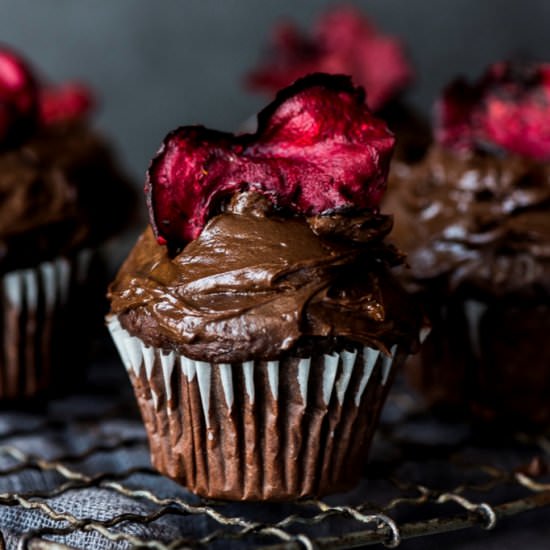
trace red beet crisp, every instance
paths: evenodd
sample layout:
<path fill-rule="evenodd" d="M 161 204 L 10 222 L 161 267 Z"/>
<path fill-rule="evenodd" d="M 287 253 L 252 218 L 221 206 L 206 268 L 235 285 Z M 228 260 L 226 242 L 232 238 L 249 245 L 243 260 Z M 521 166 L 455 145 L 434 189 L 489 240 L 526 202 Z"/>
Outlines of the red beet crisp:
<path fill-rule="evenodd" d="M 248 76 L 248 83 L 252 88 L 270 91 L 274 91 L 290 84 L 300 77 L 317 72 L 352 75 L 355 82 L 367 89 L 367 103 L 372 110 L 378 111 L 407 87 L 412 79 L 413 72 L 401 43 L 395 38 L 382 34 L 374 26 L 360 11 L 352 7 L 340 7 L 330 10 L 319 17 L 310 36 L 304 34 L 291 23 L 283 23 L 275 29 L 272 55 L 257 69 Z"/>
<path fill-rule="evenodd" d="M 207 129 L 201 126 L 182 127 L 169 134 L 159 152 L 152 162 L 147 176 L 146 191 L 152 225 L 159 241 L 178 247 L 197 237 L 208 220 L 223 199 L 239 190 L 251 189 L 268 197 L 275 206 L 291 210 L 299 214 L 310 215 L 353 208 L 377 208 L 384 192 L 389 164 L 395 141 L 384 122 L 374 117 L 366 106 L 364 91 L 353 86 L 349 77 L 317 74 L 303 78 L 279 93 L 274 101 L 258 115 L 258 128 L 255 134 L 234 135 Z"/>
<path fill-rule="evenodd" d="M 39 82 L 35 76 L 30 66 L 17 54 L 4 46 L 0 50 L 0 147 L 11 146 L 18 143 L 28 137 L 37 127 L 77 120 L 89 112 L 93 104 L 92 95 L 83 85 L 72 83 L 54 87 Z"/>
<path fill-rule="evenodd" d="M 35 126 L 37 118 L 37 96 L 38 92 L 37 83 L 32 72 L 24 60 L 5 47 L 0 47 L 0 146 L 10 145 L 26 137 Z"/>
<path fill-rule="evenodd" d="M 89 89 L 80 83 L 72 82 L 55 87 L 51 86 L 44 87 L 40 92 L 40 117 L 42 124 L 47 125 L 63 122 L 67 122 L 85 117 L 93 108 L 95 101 Z"/>
<path fill-rule="evenodd" d="M 438 105 L 437 118 L 436 138 L 443 146 L 458 151 L 485 150 L 496 151 L 500 150 L 521 155 L 536 160 L 550 160 L 550 64 L 522 64 L 507 62 L 493 64 L 478 82 L 472 85 L 462 80 L 456 81 L 446 89 Z"/>

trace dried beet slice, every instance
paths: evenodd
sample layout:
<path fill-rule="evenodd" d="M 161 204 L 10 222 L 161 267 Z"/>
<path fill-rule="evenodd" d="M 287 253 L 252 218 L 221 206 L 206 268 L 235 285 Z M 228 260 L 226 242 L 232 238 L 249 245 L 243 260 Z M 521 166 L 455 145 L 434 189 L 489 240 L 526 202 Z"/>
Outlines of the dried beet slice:
<path fill-rule="evenodd" d="M 456 151 L 497 150 L 513 153 L 537 160 L 544 161 L 550 160 L 550 64 L 522 64 L 507 62 L 502 62 L 490 66 L 478 83 L 472 85 L 462 80 L 452 83 L 444 92 L 437 106 L 436 129 L 436 139 L 443 146 Z"/>
<path fill-rule="evenodd" d="M 9 146 L 25 138 L 34 128 L 37 122 L 37 99 L 38 87 L 34 76 L 30 68 L 22 58 L 3 45 L 0 49 L 0 146 Z"/>
<path fill-rule="evenodd" d="M 53 124 L 69 122 L 85 117 L 90 111 L 95 103 L 91 93 L 84 85 L 77 83 L 67 83 L 57 87 L 43 84 L 37 81 L 31 68 L 22 57 L 3 45 L 0 49 L 0 146 L 12 146 L 21 142 L 40 126 L 48 126 Z"/>
<path fill-rule="evenodd" d="M 291 23 L 287 22 L 275 27 L 271 55 L 256 69 L 247 76 L 247 84 L 252 88 L 271 92 L 290 84 L 300 77 L 317 72 L 351 75 L 356 83 L 364 87 L 367 93 L 367 104 L 376 112 L 393 99 L 409 85 L 413 76 L 413 71 L 401 42 L 393 37 L 383 34 L 358 10 L 352 7 L 345 6 L 331 9 L 322 14 L 316 22 L 310 34 L 303 33 Z"/>
<path fill-rule="evenodd" d="M 316 74 L 304 78 L 280 92 L 275 100 L 258 115 L 258 129 L 255 134 L 235 135 L 211 130 L 198 126 L 180 128 L 169 134 L 150 166 L 145 187 L 151 222 L 159 241 L 178 247 L 197 237 L 216 207 L 227 196 L 244 189 L 252 189 L 268 197 L 275 206 L 289 209 L 298 214 L 309 215 L 349 209 L 377 208 L 385 189 L 387 173 L 395 139 L 384 122 L 374 117 L 365 105 L 364 90 L 353 87 L 350 77 Z"/>
<path fill-rule="evenodd" d="M 69 122 L 85 118 L 92 110 L 95 104 L 95 102 L 92 92 L 84 85 L 77 82 L 70 82 L 57 86 L 49 86 L 43 87 L 40 91 L 39 98 L 40 118 L 41 124 L 46 126 L 54 124 Z"/>

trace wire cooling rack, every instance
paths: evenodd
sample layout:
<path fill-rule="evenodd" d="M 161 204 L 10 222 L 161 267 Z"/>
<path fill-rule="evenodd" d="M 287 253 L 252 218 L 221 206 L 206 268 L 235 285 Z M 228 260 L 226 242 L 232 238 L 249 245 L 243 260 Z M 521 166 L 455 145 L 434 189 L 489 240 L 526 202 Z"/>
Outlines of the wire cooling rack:
<path fill-rule="evenodd" d="M 0 418 L 0 548 L 60 549 L 73 548 L 153 548 L 159 550 L 182 548 L 268 548 L 272 550 L 327 548 L 357 548 L 376 544 L 395 548 L 407 539 L 476 528 L 498 531 L 502 519 L 550 506 L 550 479 L 548 472 L 550 441 L 546 437 L 517 434 L 499 437 L 476 434 L 464 425 L 442 423 L 415 409 L 416 401 L 399 387 L 392 395 L 361 486 L 352 492 L 326 499 L 274 504 L 226 503 L 201 500 L 155 472 L 148 462 L 146 438 L 134 408 L 127 381 L 112 379 L 107 386 L 118 388 L 115 392 L 91 385 L 89 394 L 53 403 L 42 411 L 19 413 L 5 411 Z"/>

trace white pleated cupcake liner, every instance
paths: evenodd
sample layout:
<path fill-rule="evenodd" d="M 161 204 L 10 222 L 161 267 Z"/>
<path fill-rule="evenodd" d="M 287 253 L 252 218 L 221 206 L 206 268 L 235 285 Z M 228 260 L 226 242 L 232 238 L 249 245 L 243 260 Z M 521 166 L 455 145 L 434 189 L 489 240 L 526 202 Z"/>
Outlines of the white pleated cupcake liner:
<path fill-rule="evenodd" d="M 480 358 L 482 353 L 481 324 L 482 319 L 488 309 L 488 305 L 477 300 L 469 299 L 464 302 L 464 315 L 468 328 L 468 337 L 472 351 L 475 357 Z"/>
<path fill-rule="evenodd" d="M 87 249 L 80 252 L 74 259 L 60 258 L 40 263 L 35 267 L 8 272 L 0 277 L 1 330 L 0 361 L 0 399 L 13 399 L 32 396 L 47 388 L 51 379 L 55 353 L 56 340 L 62 337 L 59 325 L 62 314 L 71 298 L 72 290 L 85 283 L 93 254 L 92 250 Z"/>
<path fill-rule="evenodd" d="M 116 316 L 109 316 L 107 324 L 134 387 L 148 434 L 153 462 L 157 469 L 199 494 L 213 498 L 239 500 L 288 499 L 332 493 L 352 486 L 363 472 L 370 442 L 397 363 L 405 357 L 393 347 L 391 357 L 368 347 L 303 358 L 287 358 L 280 361 L 248 361 L 237 364 L 210 364 L 148 346 L 125 330 Z"/>

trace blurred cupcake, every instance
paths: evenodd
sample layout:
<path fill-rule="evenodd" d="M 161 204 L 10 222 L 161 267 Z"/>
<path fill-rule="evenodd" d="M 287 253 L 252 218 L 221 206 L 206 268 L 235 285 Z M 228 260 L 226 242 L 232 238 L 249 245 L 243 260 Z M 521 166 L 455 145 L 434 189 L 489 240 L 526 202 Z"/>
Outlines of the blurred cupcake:
<path fill-rule="evenodd" d="M 0 320 L 2 336 L 0 343 L 0 399 L 14 399 L 38 394 L 79 371 L 72 350 L 78 350 L 76 357 L 82 356 L 82 336 L 86 333 L 90 314 L 82 315 L 90 297 L 90 272 L 97 247 L 126 223 L 132 196 L 126 183 L 116 168 L 105 143 L 87 126 L 86 118 L 93 101 L 88 91 L 76 83 L 54 88 L 39 82 L 25 61 L 6 47 L 0 47 L 0 56 Z"/>
<path fill-rule="evenodd" d="M 364 104 L 364 94 L 345 77 L 313 74 L 279 93 L 276 100 L 259 114 L 257 133 L 237 136 L 199 127 L 182 127 L 169 134 L 150 167 L 146 186 L 152 226 L 138 241 L 110 289 L 112 310 L 107 322 L 130 376 L 148 433 L 153 463 L 158 470 L 205 497 L 242 500 L 283 500 L 344 490 L 354 484 L 364 470 L 366 455 L 396 365 L 416 346 L 421 322 L 418 311 L 390 273 L 389 266 L 400 262 L 400 255 L 383 241 L 391 228 L 391 218 L 375 213 L 383 192 L 394 140 L 383 122 L 373 117 Z"/>
<path fill-rule="evenodd" d="M 550 321 L 550 65 L 520 65 L 500 63 L 491 66 L 475 86 L 460 80 L 448 87 L 438 105 L 436 136 L 437 142 L 428 153 L 426 159 L 409 174 L 388 206 L 397 216 L 393 238 L 408 255 L 409 270 L 403 275 L 418 292 L 428 292 L 423 303 L 430 304 L 433 330 L 420 355 L 411 362 L 409 371 L 412 379 L 432 404 L 466 410 L 486 420 L 525 426 L 550 423 L 550 404 L 547 397 L 550 390 L 550 347 L 545 343 Z"/>
<path fill-rule="evenodd" d="M 397 137 L 396 160 L 410 162 L 420 159 L 431 141 L 429 126 L 423 118 L 402 100 L 403 93 L 412 83 L 414 72 L 403 46 L 396 38 L 381 33 L 358 9 L 348 6 L 339 6 L 328 10 L 319 16 L 310 34 L 304 34 L 290 22 L 281 23 L 274 29 L 271 52 L 261 64 L 247 76 L 247 84 L 251 89 L 274 93 L 281 88 L 290 84 L 300 77 L 316 72 L 351 75 L 355 83 L 366 89 L 368 107 L 386 121 Z"/>

